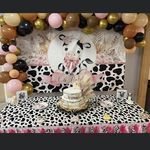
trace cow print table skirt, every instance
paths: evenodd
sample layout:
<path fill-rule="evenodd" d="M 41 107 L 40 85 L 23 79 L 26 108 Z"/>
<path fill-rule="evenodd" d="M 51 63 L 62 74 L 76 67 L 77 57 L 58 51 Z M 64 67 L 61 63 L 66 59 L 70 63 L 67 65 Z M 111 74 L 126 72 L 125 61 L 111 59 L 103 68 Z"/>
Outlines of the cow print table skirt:
<path fill-rule="evenodd" d="M 46 97 L 31 97 L 27 99 L 20 100 L 17 106 L 9 104 L 2 109 L 0 113 L 0 133 L 150 133 L 150 118 L 148 114 L 146 118 L 141 117 L 141 114 L 146 113 L 140 106 L 135 103 L 131 105 L 126 104 L 125 101 L 117 102 L 116 95 L 97 95 L 93 100 L 89 108 L 85 111 L 76 113 L 66 112 L 57 108 L 56 103 L 59 100 L 60 96 Z M 50 105 L 46 109 L 40 110 L 34 110 L 33 105 L 39 102 L 46 102 Z M 113 102 L 114 106 L 108 109 L 101 106 L 100 103 L 101 100 L 109 100 Z M 107 114 L 112 118 L 109 120 L 104 120 L 103 115 Z M 38 122 L 39 118 L 44 121 Z"/>

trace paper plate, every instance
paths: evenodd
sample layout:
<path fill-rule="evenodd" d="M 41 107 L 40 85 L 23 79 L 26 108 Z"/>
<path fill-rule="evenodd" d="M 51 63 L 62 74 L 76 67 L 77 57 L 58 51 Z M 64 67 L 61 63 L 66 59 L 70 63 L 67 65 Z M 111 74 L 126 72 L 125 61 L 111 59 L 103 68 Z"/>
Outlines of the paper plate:
<path fill-rule="evenodd" d="M 107 108 L 109 107 L 112 107 L 113 105 L 113 103 L 109 101 L 102 101 L 101 100 L 100 105 Z"/>
<path fill-rule="evenodd" d="M 40 102 L 35 104 L 34 103 L 33 108 L 37 110 L 44 109 L 48 107 L 48 103 L 46 102 Z"/>

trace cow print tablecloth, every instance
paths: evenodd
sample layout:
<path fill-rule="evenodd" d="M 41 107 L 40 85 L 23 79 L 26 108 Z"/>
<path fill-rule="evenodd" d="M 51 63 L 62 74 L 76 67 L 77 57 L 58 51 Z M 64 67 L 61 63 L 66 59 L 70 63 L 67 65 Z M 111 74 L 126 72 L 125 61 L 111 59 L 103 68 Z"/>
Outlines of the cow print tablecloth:
<path fill-rule="evenodd" d="M 9 104 L 2 109 L 0 113 L 0 133 L 150 133 L 150 117 L 145 118 L 141 118 L 141 113 L 146 113 L 140 106 L 135 103 L 131 105 L 126 104 L 125 101 L 117 102 L 115 95 L 97 95 L 93 100 L 90 107 L 86 110 L 82 112 L 74 113 L 69 113 L 64 111 L 57 108 L 56 103 L 60 97 L 58 96 L 48 97 L 31 97 L 27 99 L 21 100 L 17 106 Z M 49 106 L 45 109 L 41 110 L 37 110 L 33 109 L 33 105 L 38 102 L 48 102 Z M 101 100 L 109 100 L 113 102 L 114 106 L 108 109 L 101 106 L 100 103 Z M 111 119 L 107 121 L 103 119 L 104 114 L 110 115 Z M 39 118 L 45 121 L 39 122 L 38 120 Z"/>

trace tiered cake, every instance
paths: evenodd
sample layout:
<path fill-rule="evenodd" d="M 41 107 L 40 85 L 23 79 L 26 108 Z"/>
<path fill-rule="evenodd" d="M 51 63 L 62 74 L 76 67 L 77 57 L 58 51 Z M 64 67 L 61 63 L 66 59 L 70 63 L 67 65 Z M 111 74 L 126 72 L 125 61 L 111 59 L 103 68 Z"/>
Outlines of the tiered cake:
<path fill-rule="evenodd" d="M 71 87 L 70 88 L 64 89 L 63 94 L 60 101 L 56 104 L 58 104 L 58 106 L 67 111 L 77 111 L 82 110 L 87 108 L 88 104 L 87 105 L 87 100 L 83 97 L 82 92 L 79 88 Z"/>

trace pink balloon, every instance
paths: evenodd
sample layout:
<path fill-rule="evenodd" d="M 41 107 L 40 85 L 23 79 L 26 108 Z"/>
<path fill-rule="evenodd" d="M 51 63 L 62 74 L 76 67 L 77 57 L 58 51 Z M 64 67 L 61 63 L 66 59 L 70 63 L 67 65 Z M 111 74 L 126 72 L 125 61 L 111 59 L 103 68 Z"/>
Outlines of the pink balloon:
<path fill-rule="evenodd" d="M 9 71 L 13 69 L 13 65 L 8 63 L 5 63 L 3 66 L 4 71 Z"/>
<path fill-rule="evenodd" d="M 109 13 L 95 13 L 95 16 L 100 19 L 101 19 L 105 18 L 108 14 Z"/>
<path fill-rule="evenodd" d="M 62 24 L 63 21 L 62 20 L 61 14 L 60 16 L 58 13 L 53 13 L 49 15 L 48 20 L 50 26 L 54 28 L 59 28 Z"/>
<path fill-rule="evenodd" d="M 145 31 L 143 27 L 139 27 L 138 29 L 137 27 L 137 33 L 140 32 L 145 33 Z"/>
<path fill-rule="evenodd" d="M 12 52 L 16 52 L 17 51 L 17 47 L 14 45 L 10 45 L 9 47 L 9 51 Z"/>
<path fill-rule="evenodd" d="M 12 94 L 16 94 L 16 92 L 21 90 L 22 88 L 22 82 L 21 81 L 16 79 L 11 79 L 13 80 L 8 81 L 6 85 L 6 88 L 7 92 L 11 93 Z"/>

